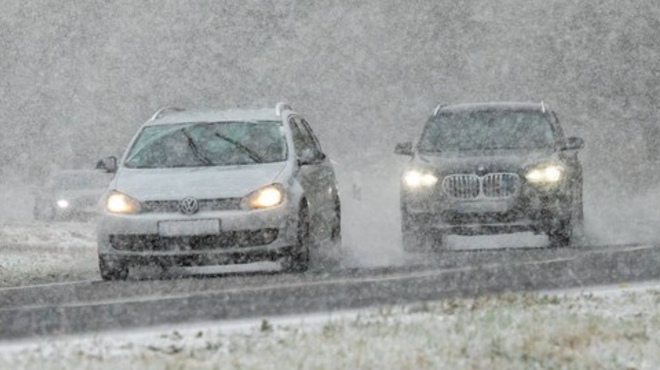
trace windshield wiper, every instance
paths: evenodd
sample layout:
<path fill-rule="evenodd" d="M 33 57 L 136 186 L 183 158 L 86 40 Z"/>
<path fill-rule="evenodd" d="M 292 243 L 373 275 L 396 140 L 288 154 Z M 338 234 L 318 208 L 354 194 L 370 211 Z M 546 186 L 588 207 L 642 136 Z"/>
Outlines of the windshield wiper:
<path fill-rule="evenodd" d="M 230 138 L 225 136 L 218 133 L 213 134 L 219 138 L 231 144 L 244 153 L 254 161 L 254 162 L 259 163 L 263 163 L 264 160 L 256 153 L 250 149 L 238 142 Z"/>
<path fill-rule="evenodd" d="M 214 164 L 208 158 L 203 155 L 202 155 L 191 136 L 189 134 L 185 129 L 182 129 L 182 134 L 186 137 L 188 141 L 188 145 L 192 152 L 195 157 L 196 158 L 205 165 L 207 166 L 211 166 Z"/>

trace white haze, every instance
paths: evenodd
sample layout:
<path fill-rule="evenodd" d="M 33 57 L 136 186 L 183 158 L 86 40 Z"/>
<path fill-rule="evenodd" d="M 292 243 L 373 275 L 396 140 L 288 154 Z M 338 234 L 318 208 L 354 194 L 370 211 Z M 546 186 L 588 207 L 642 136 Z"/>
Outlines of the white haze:
<path fill-rule="evenodd" d="M 0 77 L 0 220 L 14 223 L 29 222 L 31 213 L 30 191 L 59 169 L 89 168 L 102 156 L 119 154 L 140 124 L 161 106 L 228 108 L 273 106 L 277 100 L 286 100 L 309 118 L 330 157 L 335 159 L 344 201 L 344 232 L 350 255 L 365 263 L 382 264 L 397 263 L 402 255 L 399 243 L 398 178 L 405 159 L 392 154 L 394 143 L 412 139 L 437 103 L 508 100 L 544 101 L 557 110 L 568 134 L 584 137 L 588 146 L 581 155 L 585 169 L 585 199 L 589 243 L 607 244 L 657 240 L 658 202 L 658 125 L 660 58 L 660 6 L 656 0 L 591 2 L 526 0 L 415 1 L 369 0 L 356 2 L 236 1 L 113 1 L 5 1 L 0 16 Z M 488 246 L 544 244 L 544 240 L 526 235 L 478 241 Z M 470 246 L 463 238 L 452 238 L 452 245 Z"/>

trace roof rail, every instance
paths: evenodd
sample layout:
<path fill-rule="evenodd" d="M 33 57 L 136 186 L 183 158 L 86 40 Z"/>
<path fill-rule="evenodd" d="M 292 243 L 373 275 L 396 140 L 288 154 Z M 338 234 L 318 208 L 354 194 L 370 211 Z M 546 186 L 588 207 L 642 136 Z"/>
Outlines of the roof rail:
<path fill-rule="evenodd" d="M 149 121 L 153 121 L 168 113 L 185 111 L 185 109 L 184 108 L 174 107 L 164 107 L 155 112 L 152 116 L 149 120 Z"/>
<path fill-rule="evenodd" d="M 543 100 L 541 102 L 541 107 L 542 113 L 546 113 L 546 106 Z"/>
<path fill-rule="evenodd" d="M 442 108 L 447 106 L 447 104 L 441 104 L 437 105 L 433 112 L 433 116 L 436 116 Z"/>
<path fill-rule="evenodd" d="M 275 112 L 277 116 L 281 116 L 281 113 L 286 110 L 293 110 L 293 109 L 290 104 L 289 104 L 285 102 L 279 102 L 276 104 L 275 111 Z"/>

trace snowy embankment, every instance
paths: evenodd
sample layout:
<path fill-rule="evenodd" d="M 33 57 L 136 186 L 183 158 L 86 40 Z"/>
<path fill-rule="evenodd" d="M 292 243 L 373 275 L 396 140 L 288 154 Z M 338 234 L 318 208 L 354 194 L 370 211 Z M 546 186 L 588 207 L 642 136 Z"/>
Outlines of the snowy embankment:
<path fill-rule="evenodd" d="M 55 223 L 16 223 L 0 224 L 0 287 L 79 280 L 98 279 L 98 267 L 94 227 L 94 223 L 70 223 L 59 222 Z"/>
<path fill-rule="evenodd" d="M 496 369 L 560 368 L 651 369 L 660 367 L 660 313 L 656 310 L 660 299 L 660 290 L 647 291 L 556 295 L 515 295 L 454 300 L 403 307 L 320 316 L 179 327 L 175 330 L 156 329 L 134 333 L 115 333 L 6 345 L 0 348 L 0 368 L 51 369 L 69 368 L 76 369 L 224 369 L 229 368 L 252 369 L 328 368 L 347 369 L 455 369 L 459 368 Z"/>

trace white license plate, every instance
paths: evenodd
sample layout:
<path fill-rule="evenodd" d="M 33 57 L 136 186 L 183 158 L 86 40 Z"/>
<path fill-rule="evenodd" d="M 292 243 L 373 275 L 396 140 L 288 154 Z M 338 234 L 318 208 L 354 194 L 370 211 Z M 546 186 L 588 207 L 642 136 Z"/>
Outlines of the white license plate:
<path fill-rule="evenodd" d="M 162 221 L 158 223 L 159 235 L 167 237 L 178 236 L 190 236 L 201 235 L 218 234 L 220 231 L 220 220 L 192 220 L 188 221 Z"/>

